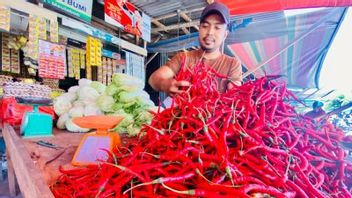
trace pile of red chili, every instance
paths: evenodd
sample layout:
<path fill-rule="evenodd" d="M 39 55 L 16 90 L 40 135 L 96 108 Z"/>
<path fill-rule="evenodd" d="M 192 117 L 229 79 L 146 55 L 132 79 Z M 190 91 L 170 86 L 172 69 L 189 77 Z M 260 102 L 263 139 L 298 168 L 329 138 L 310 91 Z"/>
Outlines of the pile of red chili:
<path fill-rule="evenodd" d="M 143 127 L 137 139 L 124 147 L 119 147 L 111 156 L 109 161 L 87 167 L 70 170 L 60 170 L 63 174 L 51 188 L 56 197 L 183 197 L 187 196 L 204 197 L 322 197 L 352 197 L 352 163 L 346 160 L 347 152 L 339 145 L 345 134 L 328 122 L 315 122 L 297 114 L 288 101 L 294 97 L 283 84 L 275 83 L 272 77 L 266 77 L 247 82 L 225 93 L 218 93 L 215 78 L 222 78 L 201 64 L 191 70 L 183 69 L 176 78 L 189 81 L 193 84 L 183 93 L 176 96 L 172 107 L 156 114 L 151 124 Z"/>

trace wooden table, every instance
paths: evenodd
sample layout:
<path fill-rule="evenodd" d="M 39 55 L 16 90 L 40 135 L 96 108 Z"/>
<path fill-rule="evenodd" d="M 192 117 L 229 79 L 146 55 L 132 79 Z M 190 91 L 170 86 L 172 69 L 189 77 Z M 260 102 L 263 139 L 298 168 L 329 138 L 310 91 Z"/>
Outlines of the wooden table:
<path fill-rule="evenodd" d="M 28 198 L 47 198 L 54 197 L 48 186 L 53 183 L 60 174 L 58 170 L 59 166 L 69 167 L 74 153 L 83 135 L 79 133 L 70 133 L 54 129 L 53 136 L 49 137 L 35 138 L 25 139 L 19 136 L 17 131 L 8 124 L 4 124 L 2 131 L 6 146 L 8 162 L 8 176 L 10 196 L 16 196 L 16 179 L 23 197 Z M 41 146 L 35 143 L 40 140 L 42 140 L 59 146 L 63 148 L 57 149 L 49 148 Z"/>

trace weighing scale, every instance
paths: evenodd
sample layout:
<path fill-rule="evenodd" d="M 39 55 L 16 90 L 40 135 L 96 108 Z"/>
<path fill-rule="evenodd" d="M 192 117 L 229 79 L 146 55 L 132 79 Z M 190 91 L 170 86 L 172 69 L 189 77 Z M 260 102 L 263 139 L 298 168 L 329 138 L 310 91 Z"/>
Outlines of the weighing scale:
<path fill-rule="evenodd" d="M 85 128 L 96 129 L 96 131 L 86 134 L 82 139 L 76 151 L 72 160 L 72 165 L 79 166 L 93 164 L 95 164 L 99 161 L 106 161 L 109 156 L 107 152 L 112 152 L 115 147 L 121 145 L 120 135 L 116 132 L 108 132 L 109 129 L 113 128 L 117 125 L 123 120 L 124 116 L 108 116 L 100 115 L 98 116 L 89 116 L 77 118 L 73 118 L 73 123 L 80 127 Z"/>
<path fill-rule="evenodd" d="M 33 106 L 33 112 L 26 112 L 23 116 L 20 130 L 20 134 L 24 136 L 23 137 L 27 138 L 34 137 L 39 137 L 52 136 L 53 121 L 51 115 L 39 112 L 39 106 L 48 106 L 52 104 L 52 100 L 43 98 L 28 98 L 16 97 L 16 101 L 21 104 L 29 105 Z"/>

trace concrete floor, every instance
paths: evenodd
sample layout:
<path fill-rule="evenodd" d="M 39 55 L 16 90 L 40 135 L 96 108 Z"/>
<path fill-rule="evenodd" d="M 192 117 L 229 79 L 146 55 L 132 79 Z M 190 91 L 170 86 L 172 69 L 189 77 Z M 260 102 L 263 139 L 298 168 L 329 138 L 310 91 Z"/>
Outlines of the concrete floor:
<path fill-rule="evenodd" d="M 10 197 L 8 188 L 8 184 L 7 179 L 3 181 L 0 181 L 0 198 L 12 198 Z M 19 191 L 18 194 L 18 195 L 14 197 L 11 197 L 14 198 L 22 198 L 22 197 Z"/>
<path fill-rule="evenodd" d="M 6 157 L 0 153 L 1 158 L 0 161 L 0 194 L 0 198 L 10 198 L 8 186 L 7 173 L 6 175 L 7 168 L 7 163 L 3 164 L 4 157 L 5 159 Z M 11 198 L 22 198 L 21 194 L 18 190 L 18 195 Z"/>

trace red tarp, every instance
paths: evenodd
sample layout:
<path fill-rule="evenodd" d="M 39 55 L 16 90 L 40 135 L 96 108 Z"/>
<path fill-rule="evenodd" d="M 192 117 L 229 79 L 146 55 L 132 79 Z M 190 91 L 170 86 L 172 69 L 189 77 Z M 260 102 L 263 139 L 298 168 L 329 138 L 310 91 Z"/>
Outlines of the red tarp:
<path fill-rule="evenodd" d="M 257 13 L 267 12 L 271 12 L 283 10 L 303 8 L 324 7 L 337 7 L 352 6 L 352 0 L 256 0 L 258 1 L 250 0 L 216 0 L 225 4 L 230 8 L 231 15 L 237 15 Z"/>

